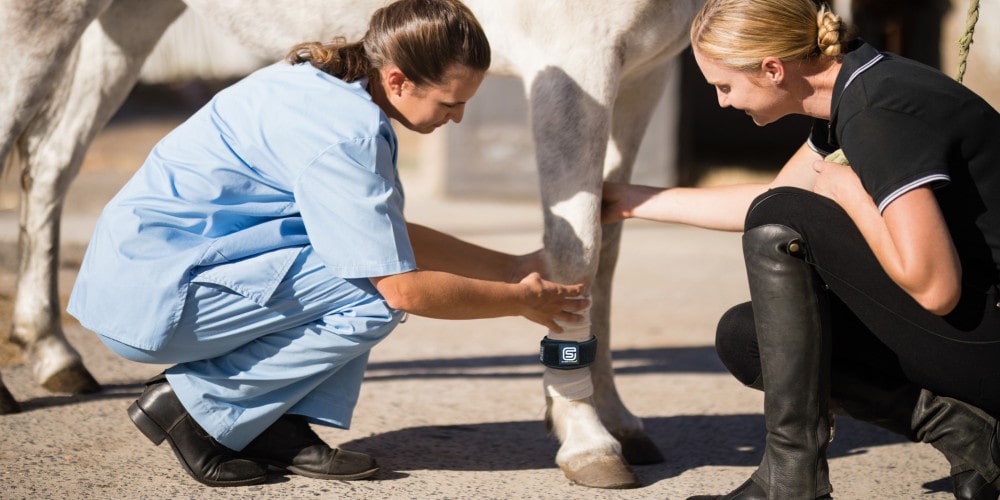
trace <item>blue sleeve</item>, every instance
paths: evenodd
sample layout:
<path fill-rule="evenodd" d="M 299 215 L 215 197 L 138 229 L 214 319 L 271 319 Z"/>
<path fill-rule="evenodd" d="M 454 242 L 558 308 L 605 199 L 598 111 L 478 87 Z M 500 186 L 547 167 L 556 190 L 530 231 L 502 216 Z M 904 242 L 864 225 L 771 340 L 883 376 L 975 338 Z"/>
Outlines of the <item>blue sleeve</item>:
<path fill-rule="evenodd" d="M 398 185 L 393 150 L 383 137 L 376 137 L 344 141 L 330 146 L 305 168 L 296 182 L 294 192 L 311 244 L 333 274 L 345 278 L 360 278 L 391 275 L 414 270 L 416 266 L 403 215 L 403 194 Z"/>

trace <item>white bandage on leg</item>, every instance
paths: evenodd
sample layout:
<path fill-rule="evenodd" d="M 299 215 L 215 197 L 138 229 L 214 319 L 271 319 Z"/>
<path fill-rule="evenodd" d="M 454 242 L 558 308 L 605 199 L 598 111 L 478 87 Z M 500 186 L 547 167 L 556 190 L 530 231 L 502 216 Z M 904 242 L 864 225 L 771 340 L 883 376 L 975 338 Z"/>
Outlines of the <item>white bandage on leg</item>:
<path fill-rule="evenodd" d="M 577 400 L 589 397 L 593 394 L 593 387 L 589 367 L 565 370 L 549 368 L 544 370 L 543 381 L 547 396 L 564 398 L 570 400 Z M 557 322 L 563 329 L 562 333 L 549 332 L 548 337 L 552 339 L 581 342 L 589 340 L 592 336 L 591 329 L 590 306 L 576 313 L 583 316 L 582 322 L 572 323 Z M 590 296 L 582 297 L 589 300 Z"/>

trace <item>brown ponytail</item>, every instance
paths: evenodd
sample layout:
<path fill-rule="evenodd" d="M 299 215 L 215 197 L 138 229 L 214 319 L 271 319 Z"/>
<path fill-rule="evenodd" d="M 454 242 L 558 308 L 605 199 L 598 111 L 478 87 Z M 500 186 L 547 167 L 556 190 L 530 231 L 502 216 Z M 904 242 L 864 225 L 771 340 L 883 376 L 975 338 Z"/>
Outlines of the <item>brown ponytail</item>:
<path fill-rule="evenodd" d="M 364 51 L 363 42 L 347 42 L 345 38 L 339 37 L 328 43 L 312 42 L 305 42 L 293 47 L 286 57 L 286 61 L 293 65 L 309 61 L 316 68 L 346 81 L 352 81 L 364 77 L 370 76 L 371 64 Z"/>
<path fill-rule="evenodd" d="M 437 84 L 442 82 L 448 69 L 456 64 L 484 72 L 489 68 L 491 56 L 489 43 L 480 25 L 470 10 L 458 0 L 399 0 L 376 11 L 363 38 L 356 42 L 348 42 L 343 38 L 338 38 L 329 43 L 307 42 L 295 46 L 286 57 L 286 61 L 292 64 L 308 62 L 317 68 L 346 81 L 352 81 L 363 77 L 376 78 L 379 70 L 389 64 L 396 65 L 415 85 Z"/>

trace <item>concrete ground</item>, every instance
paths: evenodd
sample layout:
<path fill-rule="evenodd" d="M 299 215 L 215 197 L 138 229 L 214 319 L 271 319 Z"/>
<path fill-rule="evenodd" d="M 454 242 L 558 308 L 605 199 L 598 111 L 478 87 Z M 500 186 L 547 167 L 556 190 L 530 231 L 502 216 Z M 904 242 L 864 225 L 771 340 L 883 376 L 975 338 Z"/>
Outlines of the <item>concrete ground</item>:
<path fill-rule="evenodd" d="M 566 499 L 681 499 L 693 494 L 724 493 L 745 481 L 759 460 L 764 437 L 761 394 L 740 385 L 723 369 L 712 348 L 716 320 L 729 306 L 748 299 L 739 235 L 679 226 L 629 221 L 625 230 L 613 304 L 614 354 L 618 388 L 630 409 L 644 419 L 647 432 L 666 457 L 665 463 L 635 468 L 643 487 L 629 490 L 595 490 L 570 484 L 553 461 L 558 446 L 543 427 L 544 404 L 537 350 L 542 328 L 521 318 L 451 322 L 412 317 L 374 350 L 351 430 L 316 428 L 329 443 L 375 455 L 383 469 L 373 480 L 345 482 L 276 475 L 263 486 L 211 489 L 193 481 L 181 468 L 166 444 L 155 448 L 128 420 L 125 410 L 141 389 L 141 382 L 164 367 L 127 362 L 114 356 L 91 334 L 67 317 L 66 334 L 105 390 L 88 396 L 53 395 L 36 386 L 9 346 L 0 358 L 4 380 L 23 406 L 23 413 L 0 417 L 0 499 L 84 498 L 143 499 L 191 498 Z M 840 418 L 829 455 L 835 499 L 950 499 L 947 464 L 931 446 L 911 443 L 866 424 Z M 403 170 L 409 190 L 408 218 L 480 244 L 511 252 L 527 252 L 540 246 L 541 216 L 536 203 L 444 200 L 425 192 L 419 170 Z M 142 135 L 139 129 L 109 130 L 95 148 L 69 199 L 64 218 L 63 293 L 69 289 L 97 211 L 129 174 L 110 155 L 131 147 L 143 154 L 162 129 L 156 127 Z M 15 268 L 11 260 L 16 239 L 16 205 L 9 173 L 0 200 L 0 232 L 3 261 L 0 298 L 9 305 Z M 0 328 L 10 328 L 5 314 Z"/>

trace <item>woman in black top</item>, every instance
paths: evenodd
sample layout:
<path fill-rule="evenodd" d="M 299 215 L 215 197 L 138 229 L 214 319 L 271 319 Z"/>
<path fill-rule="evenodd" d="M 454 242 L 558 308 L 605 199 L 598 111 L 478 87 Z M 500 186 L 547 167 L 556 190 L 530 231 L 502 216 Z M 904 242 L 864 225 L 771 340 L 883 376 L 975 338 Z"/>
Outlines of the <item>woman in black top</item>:
<path fill-rule="evenodd" d="M 846 414 L 936 446 L 951 462 L 956 498 L 998 498 L 1000 453 L 996 419 L 1000 414 L 1000 172 L 1000 115 L 983 99 L 937 70 L 879 51 L 859 40 L 850 40 L 839 17 L 809 0 L 709 0 L 692 24 L 691 37 L 695 58 L 707 81 L 717 89 L 720 105 L 743 109 L 761 127 L 791 113 L 817 118 L 807 142 L 794 154 L 770 184 L 668 189 L 608 183 L 604 193 L 604 223 L 634 217 L 742 232 L 752 302 L 728 310 L 719 323 L 716 348 L 725 365 L 743 383 L 765 391 L 764 410 L 768 432 L 763 461 L 750 480 L 724 498 L 829 498 L 831 490 L 825 453 L 834 413 Z M 822 160 L 839 147 L 851 166 Z"/>

